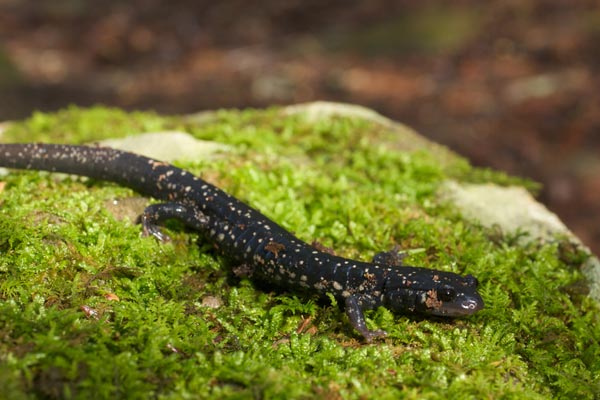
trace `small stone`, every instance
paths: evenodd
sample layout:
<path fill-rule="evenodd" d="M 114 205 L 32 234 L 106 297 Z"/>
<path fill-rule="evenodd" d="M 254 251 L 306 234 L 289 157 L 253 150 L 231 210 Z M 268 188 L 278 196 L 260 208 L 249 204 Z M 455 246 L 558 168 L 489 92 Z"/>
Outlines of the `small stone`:
<path fill-rule="evenodd" d="M 203 298 L 201 302 L 202 306 L 215 309 L 220 308 L 223 304 L 222 300 L 219 298 L 214 296 L 208 295 Z"/>

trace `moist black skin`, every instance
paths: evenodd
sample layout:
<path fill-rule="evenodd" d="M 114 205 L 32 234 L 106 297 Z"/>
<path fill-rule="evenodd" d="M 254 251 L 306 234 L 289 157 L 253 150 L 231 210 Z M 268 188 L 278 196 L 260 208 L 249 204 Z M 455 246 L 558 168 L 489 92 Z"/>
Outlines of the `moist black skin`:
<path fill-rule="evenodd" d="M 224 256 L 240 267 L 250 278 L 291 291 L 316 293 L 323 297 L 330 292 L 343 305 L 353 327 L 368 341 L 387 334 L 382 330 L 370 330 L 366 327 L 363 311 L 383 305 L 396 313 L 454 317 L 468 316 L 483 308 L 483 301 L 477 290 L 478 281 L 472 276 L 403 265 L 397 250 L 377 254 L 372 262 L 355 261 L 337 256 L 302 241 L 256 210 L 200 178 L 169 164 L 135 154 L 108 148 L 34 143 L 30 144 L 0 144 L 0 166 L 21 169 L 42 170 L 80 175 L 102 180 L 114 182 L 165 202 L 148 206 L 140 218 L 144 232 L 162 240 L 168 239 L 157 226 L 167 219 L 175 218 L 197 231 Z"/>

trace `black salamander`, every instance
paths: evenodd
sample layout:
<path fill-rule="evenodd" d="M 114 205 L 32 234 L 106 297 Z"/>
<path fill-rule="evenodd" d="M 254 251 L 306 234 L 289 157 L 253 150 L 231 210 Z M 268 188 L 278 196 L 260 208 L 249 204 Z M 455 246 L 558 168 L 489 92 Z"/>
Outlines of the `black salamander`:
<path fill-rule="evenodd" d="M 483 308 L 483 301 L 477 290 L 478 281 L 471 275 L 462 276 L 448 272 L 403 265 L 397 250 L 379 253 L 371 263 L 351 260 L 330 254 L 302 241 L 259 212 L 200 178 L 169 164 L 138 155 L 108 148 L 49 144 L 0 144 L 0 166 L 21 169 L 42 170 L 80 175 L 117 183 L 165 202 L 148 206 L 140 217 L 143 232 L 162 240 L 167 239 L 158 226 L 167 219 L 178 219 L 210 241 L 220 253 L 244 269 L 251 278 L 292 291 L 311 292 L 324 296 L 330 292 L 343 305 L 352 325 L 367 341 L 386 335 L 385 331 L 367 329 L 363 310 L 384 306 L 397 313 L 455 317 L 470 315 Z"/>

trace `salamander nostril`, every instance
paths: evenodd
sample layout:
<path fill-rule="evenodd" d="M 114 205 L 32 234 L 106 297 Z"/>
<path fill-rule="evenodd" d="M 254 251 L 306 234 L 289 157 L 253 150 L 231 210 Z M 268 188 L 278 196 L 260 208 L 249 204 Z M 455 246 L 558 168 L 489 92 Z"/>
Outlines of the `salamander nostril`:
<path fill-rule="evenodd" d="M 469 298 L 461 302 L 461 308 L 465 310 L 465 311 L 469 313 L 473 313 L 483 308 L 483 303 L 481 299 Z"/>
<path fill-rule="evenodd" d="M 462 303 L 462 307 L 469 310 L 473 310 L 475 309 L 477 305 L 475 301 L 471 300 L 467 300 Z"/>

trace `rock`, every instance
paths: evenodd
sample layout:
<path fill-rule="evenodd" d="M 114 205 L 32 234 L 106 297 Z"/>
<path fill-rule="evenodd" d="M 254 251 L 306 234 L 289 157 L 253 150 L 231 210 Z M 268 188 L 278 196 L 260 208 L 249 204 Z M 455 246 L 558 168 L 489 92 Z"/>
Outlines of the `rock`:
<path fill-rule="evenodd" d="M 556 215 L 551 212 L 543 205 L 535 200 L 531 194 L 525 189 L 520 187 L 504 187 L 493 184 L 469 184 L 450 181 L 444 184 L 440 191 L 441 198 L 448 200 L 461 211 L 462 215 L 468 219 L 475 221 L 488 228 L 499 227 L 503 233 L 513 234 L 526 231 L 528 235 L 522 236 L 519 240 L 526 241 L 533 240 L 547 242 L 555 239 L 556 235 L 563 235 L 571 238 L 575 241 L 580 242 L 568 229 Z"/>
<path fill-rule="evenodd" d="M 135 135 L 117 139 L 109 139 L 98 142 L 100 145 L 133 152 L 163 161 L 171 162 L 175 160 L 186 160 L 191 161 L 199 159 L 205 159 L 219 152 L 227 151 L 229 148 L 225 145 L 210 141 L 205 141 L 197 139 L 188 133 L 176 131 L 166 131 L 162 132 L 154 132 Z"/>

